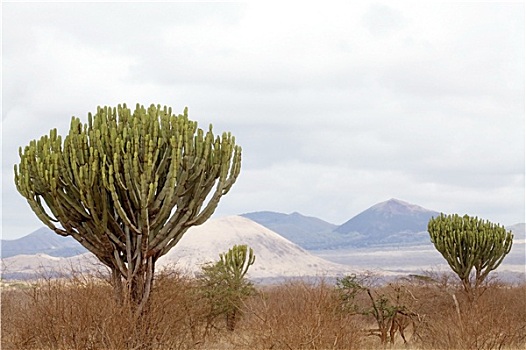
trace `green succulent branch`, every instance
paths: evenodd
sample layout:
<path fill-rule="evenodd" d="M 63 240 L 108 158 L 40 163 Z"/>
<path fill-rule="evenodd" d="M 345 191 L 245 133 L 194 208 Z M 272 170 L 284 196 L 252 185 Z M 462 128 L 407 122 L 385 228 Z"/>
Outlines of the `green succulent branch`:
<path fill-rule="evenodd" d="M 82 124 L 79 118 L 72 117 L 69 132 L 63 141 L 56 129 L 20 150 L 20 163 L 14 167 L 16 187 L 40 220 L 59 235 L 72 236 L 111 268 L 117 284 L 123 278 L 128 289 L 136 298 L 148 294 L 156 260 L 170 250 L 190 227 L 205 222 L 215 210 L 221 197 L 229 191 L 240 173 L 241 161 L 241 148 L 235 144 L 235 137 L 226 132 L 219 136 L 214 136 L 211 124 L 207 132 L 197 127 L 197 123 L 188 119 L 188 110 L 176 116 L 171 108 L 152 105 L 148 109 L 138 104 L 133 112 L 124 104 L 117 107 L 99 107 L 94 115 L 88 114 L 88 124 Z"/>
<path fill-rule="evenodd" d="M 250 248 L 246 245 L 234 245 L 229 251 L 223 254 L 220 254 L 220 262 L 224 267 L 229 274 L 236 280 L 240 280 L 244 277 L 248 270 L 250 266 L 254 264 L 255 260 L 255 256 L 252 248 Z"/>

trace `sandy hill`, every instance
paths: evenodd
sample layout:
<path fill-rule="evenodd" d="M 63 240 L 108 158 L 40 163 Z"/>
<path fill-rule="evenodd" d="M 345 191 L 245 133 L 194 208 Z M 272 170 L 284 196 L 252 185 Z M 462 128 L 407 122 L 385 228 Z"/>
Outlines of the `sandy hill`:
<path fill-rule="evenodd" d="M 335 276 L 355 272 L 351 267 L 331 262 L 315 256 L 274 232 L 246 218 L 239 216 L 230 216 L 211 220 L 200 226 L 193 227 L 187 231 L 179 243 L 167 254 L 159 259 L 156 266 L 158 270 L 164 267 L 173 267 L 191 275 L 198 273 L 202 264 L 219 260 L 219 254 L 225 252 L 235 244 L 246 244 L 253 248 L 256 257 L 256 261 L 249 271 L 248 277 L 255 279 L 268 279 L 288 277 Z M 47 275 L 62 271 L 76 270 L 89 271 L 101 266 L 91 252 L 73 257 L 55 257 L 44 254 L 22 255 L 2 259 L 2 269 L 4 278 L 30 278 L 43 273 Z"/>

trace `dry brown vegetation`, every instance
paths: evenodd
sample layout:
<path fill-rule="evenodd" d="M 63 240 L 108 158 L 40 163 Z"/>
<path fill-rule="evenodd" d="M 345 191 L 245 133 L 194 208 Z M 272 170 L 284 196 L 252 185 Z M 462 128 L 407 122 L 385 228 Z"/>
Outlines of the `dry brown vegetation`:
<path fill-rule="evenodd" d="M 316 283 L 293 281 L 274 286 L 258 287 L 258 293 L 247 299 L 243 306 L 244 312 L 235 331 L 230 333 L 226 328 L 224 319 L 210 316 L 210 308 L 194 281 L 174 273 L 164 272 L 158 274 L 147 316 L 138 321 L 124 308 L 115 303 L 111 287 L 108 283 L 98 278 L 79 276 L 68 279 L 44 279 L 23 288 L 2 288 L 1 328 L 2 332 L 1 348 L 5 350 L 14 349 L 376 349 L 381 346 L 379 337 L 371 334 L 376 320 L 371 316 L 354 313 L 344 309 L 334 283 L 321 279 Z M 490 284 L 476 305 L 472 305 L 465 299 L 459 286 L 441 275 L 433 281 L 418 279 L 405 279 L 390 284 L 370 287 L 375 296 L 383 296 L 414 314 L 404 331 L 409 343 L 405 347 L 398 332 L 394 344 L 384 345 L 389 349 L 526 349 L 526 285 Z M 368 301 L 367 295 L 356 296 L 356 302 L 366 309 Z M 457 309 L 453 295 L 459 303 Z"/>

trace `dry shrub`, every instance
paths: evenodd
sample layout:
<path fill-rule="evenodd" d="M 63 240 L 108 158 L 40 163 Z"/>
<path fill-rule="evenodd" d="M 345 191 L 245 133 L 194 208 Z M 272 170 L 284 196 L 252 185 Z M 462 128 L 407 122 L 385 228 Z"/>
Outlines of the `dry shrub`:
<path fill-rule="evenodd" d="M 98 281 L 87 279 L 69 281 L 65 279 L 43 279 L 34 283 L 28 288 L 22 291 L 18 290 L 11 290 L 2 293 L 2 348 L 25 349 L 68 348 L 72 349 L 93 348 L 93 335 L 96 327 L 102 326 L 105 320 L 112 315 L 107 313 L 113 306 L 107 302 L 107 295 L 112 295 L 109 287 L 102 284 Z"/>
<path fill-rule="evenodd" d="M 71 279 L 52 279 L 40 280 L 27 290 L 2 291 L 2 349 L 181 349 L 194 348 L 204 345 L 203 331 L 206 310 L 197 298 L 197 294 L 193 282 L 176 274 L 160 273 L 157 278 L 147 316 L 137 321 L 128 308 L 118 305 L 113 298 L 112 288 L 106 281 L 96 278 L 77 276 Z"/>
<path fill-rule="evenodd" d="M 420 317 L 420 323 L 418 329 L 419 344 L 422 348 L 429 349 L 521 349 L 526 348 L 526 285 L 516 286 L 503 285 L 496 282 L 487 285 L 485 291 L 476 303 L 469 302 L 460 285 L 449 282 L 444 284 L 445 279 L 441 278 L 440 282 L 417 286 L 413 285 L 408 286 L 416 297 L 417 301 L 414 306 Z"/>
<path fill-rule="evenodd" d="M 240 330 L 249 335 L 239 347 L 258 349 L 353 349 L 360 348 L 360 338 L 357 327 L 349 314 L 342 312 L 341 307 L 333 286 L 329 286 L 322 281 L 312 284 L 306 282 L 296 281 L 269 288 L 264 289 L 246 305 L 248 310 L 244 322 L 240 322 Z"/>
<path fill-rule="evenodd" d="M 210 322 L 210 307 L 195 281 L 171 272 L 161 272 L 157 275 L 147 316 L 137 322 L 125 308 L 114 303 L 112 287 L 103 279 L 78 275 L 68 279 L 44 279 L 24 288 L 2 290 L 1 328 L 2 332 L 2 349 L 189 349 L 374 349 L 381 346 L 377 337 L 366 337 L 364 331 L 373 325 L 371 317 L 354 315 L 343 308 L 334 284 L 321 281 L 314 283 L 293 281 L 270 287 L 259 286 L 257 294 L 246 301 L 243 316 L 234 332 L 228 332 L 220 321 L 216 329 Z M 409 349 L 526 349 L 526 285 L 514 286 L 492 283 L 474 306 L 469 304 L 458 285 L 449 280 L 435 279 L 439 282 L 405 280 L 382 286 L 371 287 L 374 293 L 387 296 L 391 302 L 407 306 L 408 310 L 418 314 L 416 333 L 410 340 Z M 394 346 L 386 345 L 391 349 L 402 346 L 399 336 Z M 458 311 L 452 295 L 456 296 L 459 306 Z M 357 299 L 357 303 L 367 303 L 366 299 Z"/>

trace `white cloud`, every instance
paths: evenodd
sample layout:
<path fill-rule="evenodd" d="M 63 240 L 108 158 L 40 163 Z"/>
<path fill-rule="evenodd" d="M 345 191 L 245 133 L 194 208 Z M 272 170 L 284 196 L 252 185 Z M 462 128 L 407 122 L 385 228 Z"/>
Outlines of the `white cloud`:
<path fill-rule="evenodd" d="M 524 3 L 503 3 L 377 2 L 344 4 L 234 3 L 7 3 L 3 5 L 2 222 L 6 238 L 27 234 L 39 224 L 12 185 L 12 166 L 17 162 L 19 147 L 57 127 L 64 134 L 73 115 L 83 118 L 98 105 L 155 103 L 171 105 L 177 113 L 188 105 L 190 117 L 197 120 L 204 129 L 212 122 L 215 132 L 232 131 L 244 151 L 242 175 L 230 193 L 222 201 L 217 214 L 237 214 L 254 210 L 297 211 L 339 224 L 379 201 L 394 197 L 440 211 L 473 213 L 508 225 L 524 220 Z"/>

